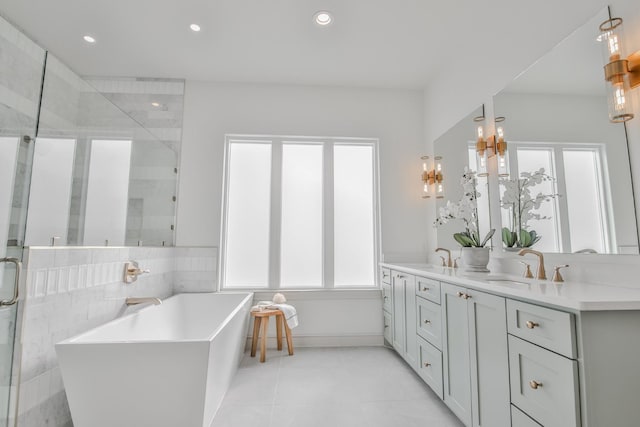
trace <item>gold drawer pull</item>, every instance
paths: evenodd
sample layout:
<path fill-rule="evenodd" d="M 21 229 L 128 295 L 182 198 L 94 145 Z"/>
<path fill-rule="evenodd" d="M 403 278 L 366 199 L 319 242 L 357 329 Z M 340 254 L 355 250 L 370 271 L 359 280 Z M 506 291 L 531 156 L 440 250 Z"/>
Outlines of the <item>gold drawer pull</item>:
<path fill-rule="evenodd" d="M 536 380 L 531 380 L 529 383 L 530 387 L 535 390 L 536 389 L 543 386 L 544 385 L 540 382 L 534 381 Z"/>
<path fill-rule="evenodd" d="M 429 324 L 432 322 L 429 320 L 425 319 L 424 322 L 425 324 Z"/>
<path fill-rule="evenodd" d="M 534 329 L 534 328 L 539 326 L 539 323 L 531 321 L 527 321 L 526 323 L 526 327 L 529 329 Z"/>
<path fill-rule="evenodd" d="M 464 295 L 464 293 L 459 291 L 457 293 L 458 298 L 459 297 L 463 297 Z"/>
<path fill-rule="evenodd" d="M 400 279 L 406 278 L 404 277 L 406 276 L 402 275 L 399 274 L 395 276 Z"/>
<path fill-rule="evenodd" d="M 426 363 L 425 361 L 424 366 L 427 367 L 431 366 L 431 364 L 427 362 Z"/>
<path fill-rule="evenodd" d="M 464 297 L 462 298 L 466 300 L 472 297 L 470 295 L 465 293 L 462 297 Z"/>
<path fill-rule="evenodd" d="M 430 288 L 426 287 L 423 287 L 423 292 L 429 291 Z"/>

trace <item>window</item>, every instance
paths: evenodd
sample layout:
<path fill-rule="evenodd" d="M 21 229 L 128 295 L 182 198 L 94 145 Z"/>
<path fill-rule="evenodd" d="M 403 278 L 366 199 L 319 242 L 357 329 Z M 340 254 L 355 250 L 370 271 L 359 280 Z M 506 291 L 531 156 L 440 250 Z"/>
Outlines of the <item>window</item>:
<path fill-rule="evenodd" d="M 229 135 L 226 139 L 226 163 L 221 254 L 221 288 L 284 289 L 359 288 L 375 286 L 378 247 L 377 182 L 377 141 L 369 139 L 290 137 L 262 137 Z"/>

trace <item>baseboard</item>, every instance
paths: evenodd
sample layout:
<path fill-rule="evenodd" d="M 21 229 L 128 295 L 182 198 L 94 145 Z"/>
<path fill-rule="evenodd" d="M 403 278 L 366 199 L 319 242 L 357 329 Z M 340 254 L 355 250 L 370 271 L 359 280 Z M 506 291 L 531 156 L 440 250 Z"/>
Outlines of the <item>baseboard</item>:
<path fill-rule="evenodd" d="M 313 347 L 354 347 L 377 346 L 384 346 L 384 340 L 383 335 L 358 335 L 354 336 L 295 336 L 293 340 L 294 348 Z M 277 349 L 276 337 L 267 337 L 267 349 Z M 251 349 L 251 337 L 247 337 L 245 350 Z M 286 350 L 286 341 L 283 337 L 283 346 Z"/>

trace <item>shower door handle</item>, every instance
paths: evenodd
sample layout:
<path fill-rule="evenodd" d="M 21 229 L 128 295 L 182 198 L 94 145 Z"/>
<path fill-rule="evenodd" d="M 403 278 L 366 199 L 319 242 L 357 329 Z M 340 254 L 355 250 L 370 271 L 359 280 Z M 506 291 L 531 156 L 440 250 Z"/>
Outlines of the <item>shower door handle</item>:
<path fill-rule="evenodd" d="M 0 263 L 11 263 L 15 264 L 16 269 L 14 285 L 14 292 L 13 296 L 11 300 L 0 300 L 0 306 L 10 306 L 16 304 L 18 300 L 19 292 L 20 277 L 22 265 L 19 259 L 15 258 L 0 258 Z"/>

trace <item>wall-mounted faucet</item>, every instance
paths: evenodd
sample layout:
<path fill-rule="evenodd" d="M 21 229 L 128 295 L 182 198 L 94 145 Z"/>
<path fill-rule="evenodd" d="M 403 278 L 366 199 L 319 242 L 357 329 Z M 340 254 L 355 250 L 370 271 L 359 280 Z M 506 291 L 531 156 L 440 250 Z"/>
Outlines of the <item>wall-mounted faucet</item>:
<path fill-rule="evenodd" d="M 452 259 L 450 250 L 449 250 L 445 248 L 438 248 L 434 251 L 436 252 L 443 251 L 447 253 L 447 261 L 446 266 L 449 267 L 453 267 Z M 444 259 L 443 261 L 443 266 L 444 264 Z"/>
<path fill-rule="evenodd" d="M 125 263 L 123 280 L 124 283 L 132 283 L 136 281 L 139 275 L 146 273 L 150 273 L 150 269 L 140 269 L 137 261 L 130 261 Z"/>
<path fill-rule="evenodd" d="M 125 304 L 128 306 L 141 304 L 148 303 L 155 305 L 159 305 L 163 303 L 162 302 L 159 298 L 153 297 L 129 297 L 125 299 Z"/>
<path fill-rule="evenodd" d="M 544 259 L 542 253 L 532 249 L 526 248 L 520 251 L 517 255 L 523 256 L 526 254 L 535 254 L 538 258 L 538 265 L 537 270 L 536 279 L 543 280 L 547 280 L 544 264 Z"/>

